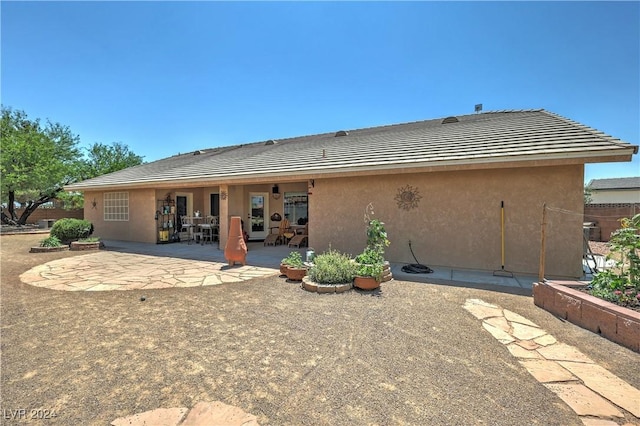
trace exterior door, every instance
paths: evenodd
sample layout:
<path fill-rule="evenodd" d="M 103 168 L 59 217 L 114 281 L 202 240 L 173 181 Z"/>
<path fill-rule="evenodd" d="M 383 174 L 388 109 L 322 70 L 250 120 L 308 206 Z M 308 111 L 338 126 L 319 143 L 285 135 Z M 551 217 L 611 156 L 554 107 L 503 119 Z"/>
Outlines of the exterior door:
<path fill-rule="evenodd" d="M 248 228 L 249 238 L 253 240 L 264 239 L 269 234 L 268 216 L 267 218 L 269 194 L 267 192 L 261 193 L 255 193 L 253 192 L 249 194 L 249 204 L 250 208 L 249 215 L 249 223 Z"/>

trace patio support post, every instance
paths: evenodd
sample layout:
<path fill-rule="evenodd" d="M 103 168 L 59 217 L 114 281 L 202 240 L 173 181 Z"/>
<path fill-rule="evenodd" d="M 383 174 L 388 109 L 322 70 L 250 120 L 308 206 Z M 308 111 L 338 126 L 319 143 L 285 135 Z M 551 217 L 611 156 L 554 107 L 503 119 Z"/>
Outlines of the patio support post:
<path fill-rule="evenodd" d="M 229 229 L 229 189 L 228 185 L 220 185 L 219 188 L 220 199 L 219 222 L 219 249 L 224 250 L 226 243 L 228 239 Z"/>

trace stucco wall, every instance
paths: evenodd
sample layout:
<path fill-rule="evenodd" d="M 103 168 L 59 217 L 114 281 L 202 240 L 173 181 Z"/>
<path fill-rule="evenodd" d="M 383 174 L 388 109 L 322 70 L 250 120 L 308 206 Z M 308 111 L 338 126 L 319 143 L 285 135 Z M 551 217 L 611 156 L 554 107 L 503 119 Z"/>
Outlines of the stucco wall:
<path fill-rule="evenodd" d="M 591 203 L 594 204 L 602 204 L 625 203 L 640 203 L 640 190 L 636 189 L 631 189 L 627 190 L 592 190 Z"/>
<path fill-rule="evenodd" d="M 631 218 L 640 212 L 640 203 L 631 204 L 629 203 L 614 203 L 610 204 L 587 204 L 584 208 L 584 222 L 588 222 L 595 223 L 595 227 L 591 229 L 590 236 L 591 240 L 596 241 L 609 241 L 612 233 L 621 227 L 620 218 Z"/>
<path fill-rule="evenodd" d="M 94 236 L 125 241 L 136 241 L 154 243 L 156 242 L 156 223 L 155 219 L 156 203 L 156 191 L 152 189 L 142 189 L 138 190 L 128 190 L 129 196 L 129 221 L 104 221 L 104 201 L 103 192 L 85 192 L 85 200 L 96 200 L 95 209 L 91 202 L 85 202 L 84 213 L 84 218 L 92 222 L 94 226 Z"/>
<path fill-rule="evenodd" d="M 543 203 L 574 213 L 569 214 L 549 211 L 547 233 L 546 276 L 581 277 L 583 189 L 583 166 L 524 168 L 426 173 L 357 178 L 316 179 L 309 202 L 310 244 L 318 253 L 330 247 L 353 254 L 361 252 L 366 242 L 364 215 L 365 205 L 373 202 L 375 217 L 385 222 L 391 244 L 385 257 L 392 262 L 415 263 L 407 245 L 410 239 L 417 259 L 425 265 L 487 270 L 496 270 L 501 268 L 501 241 L 500 202 L 505 202 L 505 269 L 515 272 L 537 275 L 538 271 Z M 418 207 L 409 211 L 398 208 L 395 197 L 399 188 L 407 185 L 417 188 L 421 197 Z"/>

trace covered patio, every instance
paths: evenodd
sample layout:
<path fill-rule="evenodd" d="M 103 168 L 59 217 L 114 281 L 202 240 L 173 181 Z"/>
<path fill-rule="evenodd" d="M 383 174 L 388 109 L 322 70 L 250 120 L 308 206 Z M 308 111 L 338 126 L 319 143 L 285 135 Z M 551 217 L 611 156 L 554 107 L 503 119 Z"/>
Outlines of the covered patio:
<path fill-rule="evenodd" d="M 413 274 L 402 271 L 403 263 L 397 263 L 391 262 L 391 269 L 395 280 L 422 283 L 441 284 L 483 289 L 514 294 L 531 295 L 533 283 L 537 281 L 537 277 L 530 275 L 514 274 L 513 277 L 495 276 L 490 272 L 470 269 L 435 267 L 433 273 L 427 274 Z M 105 240 L 105 250 L 129 253 L 221 263 L 228 263 L 224 257 L 224 247 L 219 248 L 215 245 L 189 244 L 185 242 L 167 245 L 163 245 L 115 240 Z M 298 248 L 285 245 L 265 246 L 263 242 L 253 242 L 248 242 L 247 265 L 264 268 L 279 269 L 280 261 L 292 251 L 298 251 L 305 260 L 307 251 L 314 248 Z"/>

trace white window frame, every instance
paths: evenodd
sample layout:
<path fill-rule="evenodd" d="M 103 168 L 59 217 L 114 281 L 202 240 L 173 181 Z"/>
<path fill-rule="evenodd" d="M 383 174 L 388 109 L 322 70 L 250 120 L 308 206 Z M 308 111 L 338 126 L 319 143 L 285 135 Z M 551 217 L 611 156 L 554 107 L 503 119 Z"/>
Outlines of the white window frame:
<path fill-rule="evenodd" d="M 129 193 L 125 191 L 123 192 L 105 192 L 103 195 L 104 206 L 103 213 L 104 221 L 129 221 Z"/>

